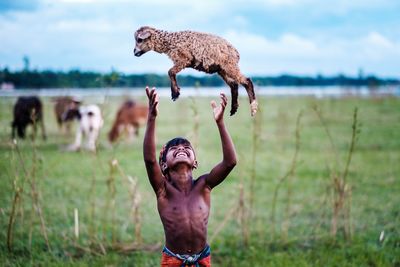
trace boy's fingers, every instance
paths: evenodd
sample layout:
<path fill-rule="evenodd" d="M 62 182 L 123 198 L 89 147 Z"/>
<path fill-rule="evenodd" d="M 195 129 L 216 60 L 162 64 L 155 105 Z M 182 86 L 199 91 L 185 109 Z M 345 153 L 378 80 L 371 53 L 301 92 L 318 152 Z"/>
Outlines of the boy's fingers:
<path fill-rule="evenodd" d="M 222 100 L 221 103 L 222 108 L 225 109 L 227 103 L 225 103 L 227 102 Z"/>
<path fill-rule="evenodd" d="M 212 108 L 216 108 L 216 106 L 217 106 L 215 101 L 211 101 L 211 106 Z"/>
<path fill-rule="evenodd" d="M 149 88 L 150 87 L 146 86 L 146 89 L 145 89 L 147 97 L 149 98 L 150 97 L 149 94 Z"/>
<path fill-rule="evenodd" d="M 227 98 L 225 94 L 221 92 L 220 96 L 221 94 L 221 105 L 225 108 L 227 104 Z"/>
<path fill-rule="evenodd" d="M 153 90 L 151 92 L 151 99 L 153 103 L 155 101 L 157 97 L 157 93 Z"/>
<path fill-rule="evenodd" d="M 222 92 L 220 93 L 221 99 L 225 104 L 225 106 L 227 102 L 227 98 L 226 95 Z"/>

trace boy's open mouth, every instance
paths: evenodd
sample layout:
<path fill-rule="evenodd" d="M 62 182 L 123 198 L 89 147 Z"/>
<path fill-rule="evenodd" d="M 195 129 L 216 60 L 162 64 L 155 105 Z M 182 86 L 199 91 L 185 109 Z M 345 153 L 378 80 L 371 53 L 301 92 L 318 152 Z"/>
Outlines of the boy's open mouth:
<path fill-rule="evenodd" d="M 189 157 L 189 154 L 185 151 L 181 151 L 183 150 L 179 151 L 175 154 L 175 157 Z"/>

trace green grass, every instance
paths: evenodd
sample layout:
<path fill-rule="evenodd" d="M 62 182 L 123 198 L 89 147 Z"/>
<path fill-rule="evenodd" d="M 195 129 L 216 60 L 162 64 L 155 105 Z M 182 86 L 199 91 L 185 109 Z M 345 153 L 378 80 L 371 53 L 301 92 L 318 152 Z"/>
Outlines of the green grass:
<path fill-rule="evenodd" d="M 375 99 L 352 98 L 332 99 L 259 97 L 261 128 L 257 150 L 253 209 L 244 226 L 238 216 L 230 218 L 211 244 L 213 266 L 400 266 L 400 99 L 391 97 Z M 112 148 L 107 147 L 106 136 L 122 97 L 111 97 L 103 104 L 100 99 L 83 99 L 87 103 L 101 101 L 106 122 L 100 137 L 100 146 L 97 156 L 85 151 L 73 153 L 63 151 L 62 147 L 73 141 L 74 135 L 66 136 L 58 132 L 50 99 L 43 98 L 48 141 L 36 140 L 35 145 L 29 140 L 17 140 L 22 159 L 18 159 L 18 154 L 10 139 L 10 123 L 12 119 L 12 106 L 16 99 L 0 98 L 0 266 L 159 266 L 160 250 L 123 253 L 110 249 L 113 229 L 118 243 L 133 243 L 135 239 L 130 197 L 126 179 L 117 173 L 114 174 L 116 190 L 115 209 L 106 209 L 109 198 L 107 182 L 110 176 L 110 161 L 116 158 L 123 171 L 133 177 L 137 177 L 140 196 L 141 232 L 144 244 L 150 245 L 163 242 L 163 229 L 157 212 L 155 196 L 147 179 L 142 158 L 142 143 L 144 128 L 132 145 L 121 142 Z M 238 152 L 239 163 L 232 173 L 212 194 L 212 207 L 209 222 L 209 238 L 213 235 L 230 210 L 238 203 L 240 183 L 244 183 L 245 207 L 249 207 L 252 154 L 253 123 L 246 98 L 241 98 L 239 112 L 225 120 Z M 351 224 L 354 232 L 351 240 L 345 239 L 341 226 L 334 239 L 330 234 L 332 211 L 332 190 L 331 169 L 343 172 L 351 139 L 354 107 L 358 107 L 360 130 L 346 182 L 351 186 Z M 194 137 L 192 101 L 183 97 L 175 102 L 161 98 L 157 130 L 157 143 L 158 149 L 168 140 L 176 136 Z M 199 163 L 195 176 L 209 171 L 221 158 L 220 140 L 209 106 L 210 98 L 200 98 L 195 100 L 199 115 L 198 145 L 195 149 Z M 33 167 L 51 249 L 49 253 L 40 230 L 40 221 L 35 212 L 33 217 L 29 183 L 24 183 L 24 191 L 14 224 L 12 253 L 7 250 L 7 230 L 15 191 L 14 182 L 20 187 L 25 176 L 23 166 L 28 170 L 31 179 Z M 272 239 L 271 213 L 273 194 L 279 180 L 289 169 L 295 149 L 295 136 L 296 118 L 300 111 L 304 112 L 300 124 L 300 147 L 294 175 L 280 187 L 276 205 L 275 239 Z M 327 134 L 313 109 L 315 105 L 319 107 L 338 154 L 337 163 Z M 288 200 L 290 205 L 288 237 L 284 240 L 281 236 Z M 78 241 L 74 241 L 74 208 L 79 210 L 80 236 Z M 100 255 L 99 242 L 106 246 L 106 255 Z M 243 229 L 250 231 L 247 244 L 242 234 Z M 76 245 L 90 249 L 96 253 L 82 252 Z M 379 243 L 379 234 L 385 231 L 385 239 Z M 93 222 L 91 216 L 93 201 L 95 205 Z M 111 216 L 114 211 L 115 223 L 111 224 Z M 93 236 L 100 240 L 93 245 Z M 288 185 L 292 191 L 287 196 Z M 31 245 L 28 239 L 32 231 Z M 96 182 L 92 191 L 93 178 Z M 95 233 L 90 236 L 90 228 Z"/>

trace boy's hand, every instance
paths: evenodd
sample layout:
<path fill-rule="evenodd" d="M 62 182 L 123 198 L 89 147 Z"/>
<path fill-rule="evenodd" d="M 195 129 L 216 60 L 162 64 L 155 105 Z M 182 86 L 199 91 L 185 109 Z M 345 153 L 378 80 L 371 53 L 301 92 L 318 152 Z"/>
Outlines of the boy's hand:
<path fill-rule="evenodd" d="M 215 101 L 211 101 L 211 106 L 213 110 L 214 116 L 214 118 L 216 122 L 220 122 L 223 118 L 224 111 L 227 104 L 227 98 L 225 94 L 224 93 L 220 93 L 221 98 L 220 105 L 218 106 Z"/>
<path fill-rule="evenodd" d="M 155 87 L 154 87 L 150 90 L 148 86 L 146 86 L 146 94 L 149 100 L 149 114 L 150 114 L 155 117 L 157 116 L 158 112 L 158 102 L 159 98 L 157 93 Z"/>

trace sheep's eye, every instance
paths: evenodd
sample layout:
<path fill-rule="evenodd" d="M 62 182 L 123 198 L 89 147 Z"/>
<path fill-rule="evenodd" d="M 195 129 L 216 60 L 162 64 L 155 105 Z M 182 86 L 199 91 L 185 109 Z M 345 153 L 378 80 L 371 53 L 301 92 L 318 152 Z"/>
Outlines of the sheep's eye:
<path fill-rule="evenodd" d="M 143 39 L 141 38 L 137 38 L 137 42 L 139 43 L 143 42 Z"/>

